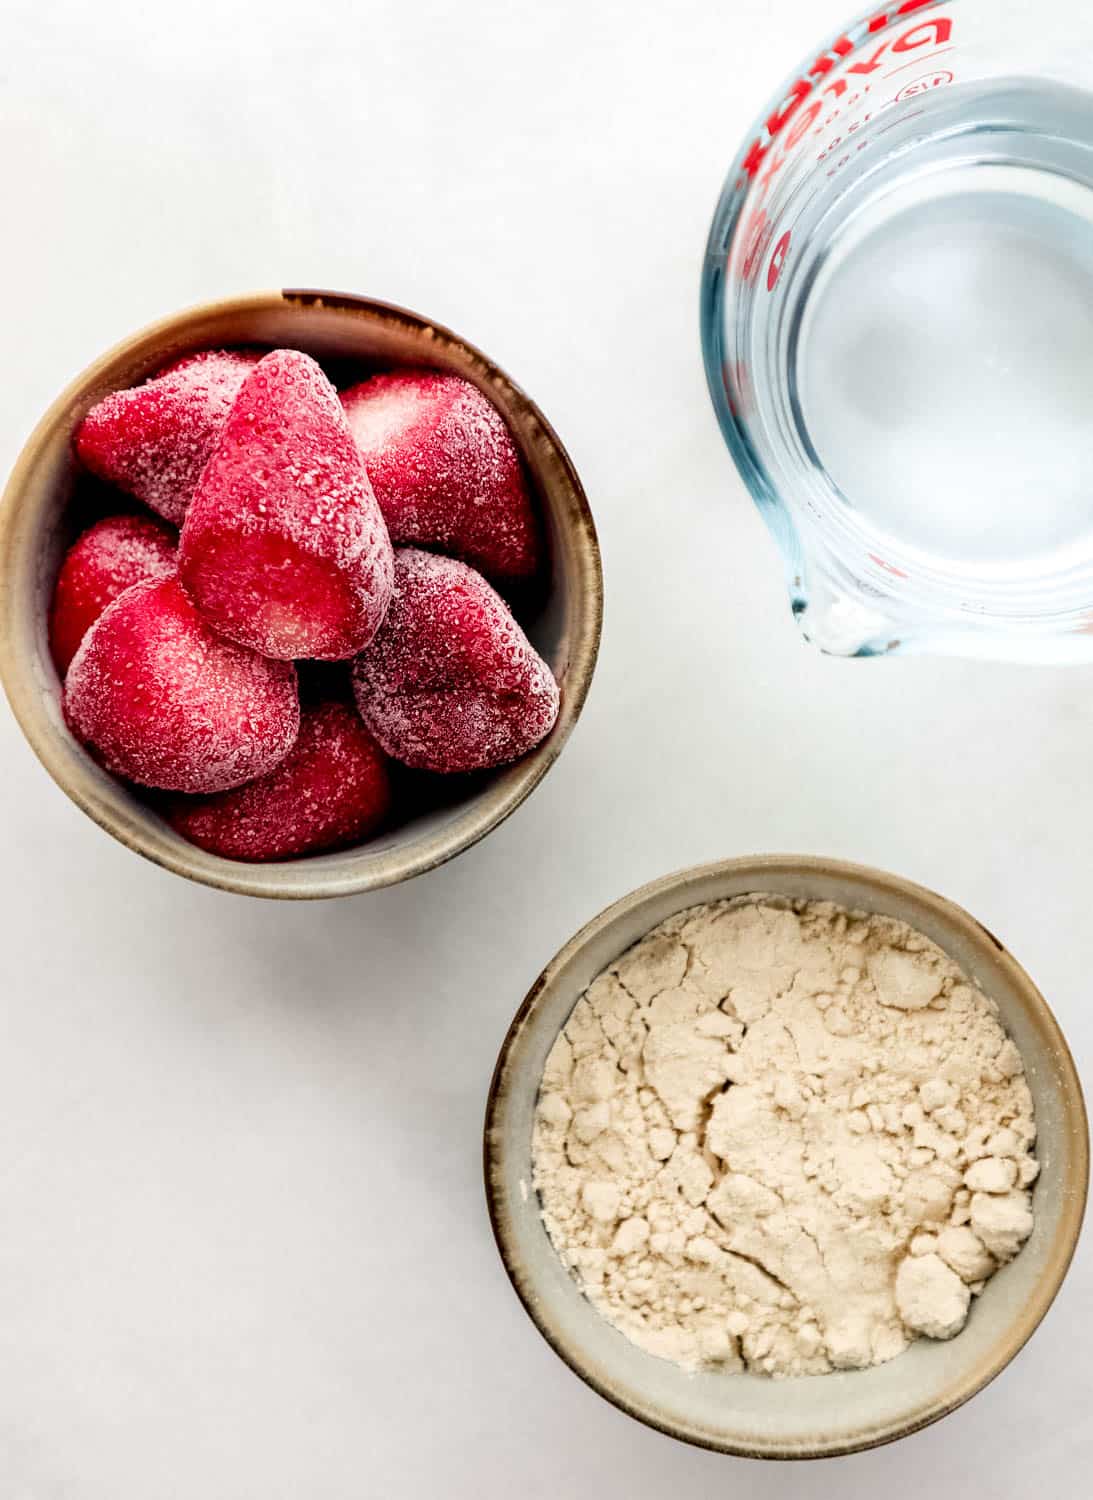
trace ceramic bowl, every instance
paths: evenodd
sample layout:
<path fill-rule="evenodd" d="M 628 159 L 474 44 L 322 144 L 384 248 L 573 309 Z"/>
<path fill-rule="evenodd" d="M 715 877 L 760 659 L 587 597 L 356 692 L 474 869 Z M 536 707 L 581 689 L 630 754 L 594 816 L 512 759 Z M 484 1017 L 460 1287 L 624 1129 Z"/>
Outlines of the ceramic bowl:
<path fill-rule="evenodd" d="M 536 405 L 487 357 L 458 336 L 411 311 L 355 296 L 289 289 L 199 306 L 159 322 L 121 343 L 77 378 L 41 419 L 12 472 L 0 510 L 0 673 L 13 710 L 29 742 L 58 785 L 100 826 L 130 848 L 180 875 L 234 892 L 284 898 L 325 897 L 370 890 L 408 879 L 451 858 L 490 832 L 529 795 L 559 755 L 584 705 L 597 654 L 602 616 L 602 578 L 595 528 L 582 486 L 560 441 Z M 67 730 L 61 713 L 60 686 L 47 645 L 46 609 L 61 555 L 77 531 L 67 509 L 76 476 L 70 438 L 86 411 L 107 392 L 134 384 L 169 361 L 198 349 L 232 345 L 293 346 L 325 361 L 360 367 L 425 366 L 457 373 L 479 386 L 501 411 L 521 453 L 545 523 L 551 572 L 543 597 L 523 619 L 530 638 L 552 667 L 561 687 L 561 713 L 550 736 L 521 761 L 485 776 L 455 779 L 426 810 L 361 847 L 297 860 L 258 865 L 229 861 L 187 844 L 140 798 L 97 766 Z"/>
<path fill-rule="evenodd" d="M 490 1215 L 503 1262 L 525 1309 L 548 1342 L 583 1380 L 626 1413 L 674 1437 L 725 1453 L 792 1460 L 843 1454 L 900 1438 L 949 1413 L 985 1386 L 1017 1354 L 1045 1314 L 1063 1280 L 1078 1238 L 1085 1204 L 1089 1165 L 1086 1115 L 1077 1073 L 1059 1027 L 1037 988 L 997 939 L 965 912 L 940 896 L 890 874 L 830 860 L 790 856 L 759 856 L 705 866 L 666 877 L 627 896 L 589 923 L 552 959 L 520 1007 L 502 1047 L 489 1096 L 485 1137 L 485 1174 Z M 974 1303 L 965 1329 L 948 1343 L 920 1339 L 896 1359 L 868 1370 L 777 1380 L 751 1374 L 691 1373 L 640 1350 L 606 1322 L 583 1296 L 546 1237 L 532 1183 L 531 1144 L 533 1113 L 545 1058 L 576 1001 L 597 974 L 658 923 L 687 907 L 749 892 L 822 900 L 901 919 L 928 936 L 963 967 L 997 1003 L 1003 1021 L 1022 1053 L 1037 1115 L 1040 1175 L 1034 1191 L 1035 1229 L 1018 1256 L 994 1276 Z"/>

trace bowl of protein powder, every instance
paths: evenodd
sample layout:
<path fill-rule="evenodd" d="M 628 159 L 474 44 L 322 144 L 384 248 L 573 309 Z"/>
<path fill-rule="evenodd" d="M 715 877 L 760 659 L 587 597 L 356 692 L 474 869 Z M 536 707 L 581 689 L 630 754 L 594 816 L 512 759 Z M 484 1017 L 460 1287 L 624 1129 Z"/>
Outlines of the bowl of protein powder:
<path fill-rule="evenodd" d="M 514 1287 L 539 1331 L 579 1376 L 622 1410 L 670 1435 L 728 1453 L 775 1458 L 834 1456 L 891 1441 L 942 1417 L 980 1390 L 1021 1350 L 1058 1292 L 1079 1236 L 1088 1183 L 1088 1130 L 1080 1083 L 1063 1035 L 1041 994 L 997 939 L 950 901 L 888 873 L 809 856 L 757 856 L 684 871 L 640 889 L 592 920 L 547 966 L 516 1015 L 500 1053 L 488 1102 L 485 1145 L 486 1190 L 497 1244 Z"/>

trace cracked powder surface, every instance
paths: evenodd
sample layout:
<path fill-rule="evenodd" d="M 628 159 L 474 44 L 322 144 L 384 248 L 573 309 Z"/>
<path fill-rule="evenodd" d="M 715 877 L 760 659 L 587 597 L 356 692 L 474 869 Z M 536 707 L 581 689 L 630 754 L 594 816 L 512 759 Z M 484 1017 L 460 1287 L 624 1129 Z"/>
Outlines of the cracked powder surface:
<path fill-rule="evenodd" d="M 595 979 L 575 1007 L 547 1059 L 536 1109 L 532 1168 L 546 1228 L 558 1253 L 601 1314 L 643 1349 L 688 1367 L 710 1366 L 785 1376 L 867 1366 L 891 1359 L 916 1336 L 951 1337 L 964 1325 L 971 1299 L 1000 1264 L 1017 1253 L 1033 1226 L 1030 1186 L 1037 1175 L 1033 1106 L 1019 1053 L 999 1022 L 996 1005 L 933 942 L 897 920 L 821 904 L 758 895 L 692 908 L 658 926 Z"/>

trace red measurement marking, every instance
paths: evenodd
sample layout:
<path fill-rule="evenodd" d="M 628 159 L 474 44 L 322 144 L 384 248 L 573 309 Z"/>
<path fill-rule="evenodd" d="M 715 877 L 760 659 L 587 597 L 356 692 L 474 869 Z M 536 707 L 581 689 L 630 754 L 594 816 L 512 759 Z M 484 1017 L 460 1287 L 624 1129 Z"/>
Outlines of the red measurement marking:
<path fill-rule="evenodd" d="M 800 114 L 792 126 L 785 140 L 784 149 L 787 153 L 793 149 L 801 138 L 805 135 L 814 123 L 823 106 L 821 100 L 816 99 Z"/>
<path fill-rule="evenodd" d="M 756 273 L 762 256 L 769 241 L 772 230 L 765 210 L 759 209 L 753 216 L 746 230 L 745 251 L 740 273 L 743 281 L 750 281 Z"/>
<path fill-rule="evenodd" d="M 901 64 L 899 67 L 891 69 L 884 77 L 890 77 L 913 66 L 920 65 L 926 59 L 922 58 L 913 58 L 908 62 Z M 954 49 L 955 43 L 948 46 L 939 48 L 934 52 L 930 54 L 931 59 L 942 54 Z"/>
<path fill-rule="evenodd" d="M 868 31 L 872 33 L 882 29 L 892 20 L 934 3 L 936 0 L 903 0 L 902 4 L 877 14 L 868 22 Z"/>
<path fill-rule="evenodd" d="M 749 181 L 756 178 L 775 141 L 791 122 L 806 99 L 821 84 L 823 93 L 831 93 L 837 98 L 847 87 L 845 79 L 828 79 L 828 75 L 853 55 L 852 45 L 845 36 L 839 36 L 802 75 L 791 83 L 783 99 L 764 123 L 764 135 L 751 142 L 741 164 L 743 177 Z M 867 75 L 880 68 L 882 58 L 888 53 L 911 51 L 926 46 L 947 42 L 952 32 L 952 21 L 946 17 L 936 17 L 927 22 L 915 23 L 890 42 L 882 40 L 869 57 L 858 57 L 845 65 L 846 75 Z M 900 4 L 878 13 L 868 23 L 869 34 L 880 31 L 899 18 L 934 4 L 938 0 L 905 0 Z M 765 180 L 769 184 L 770 177 L 786 162 L 784 154 Z M 798 144 L 805 131 L 794 131 L 793 144 Z"/>
<path fill-rule="evenodd" d="M 886 50 L 888 43 L 882 42 L 869 59 L 860 58 L 847 68 L 847 75 L 867 75 L 877 70 L 880 66 L 880 60 Z"/>
<path fill-rule="evenodd" d="M 768 292 L 772 292 L 776 286 L 787 257 L 791 240 L 791 231 L 787 230 L 780 238 L 774 248 L 768 268 L 766 285 Z"/>
<path fill-rule="evenodd" d="M 953 82 L 953 74 L 947 70 L 940 70 L 934 73 L 927 74 L 905 85 L 895 97 L 896 102 L 903 102 L 939 86 L 944 86 Z"/>
<path fill-rule="evenodd" d="M 895 566 L 876 554 L 868 554 L 870 560 L 883 570 L 896 577 L 904 579 L 908 577 L 907 573 Z"/>
<path fill-rule="evenodd" d="M 893 52 L 904 52 L 931 45 L 938 46 L 949 42 L 952 34 L 952 23 L 949 17 L 938 17 L 910 29 L 893 42 L 892 47 Z"/>

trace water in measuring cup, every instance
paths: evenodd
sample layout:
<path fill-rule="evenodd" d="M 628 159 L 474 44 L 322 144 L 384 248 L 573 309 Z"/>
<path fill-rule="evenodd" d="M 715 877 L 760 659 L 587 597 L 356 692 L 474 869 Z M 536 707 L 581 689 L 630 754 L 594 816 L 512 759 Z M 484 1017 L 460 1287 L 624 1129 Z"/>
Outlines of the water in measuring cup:
<path fill-rule="evenodd" d="M 799 417 L 806 439 L 849 506 L 880 531 L 939 567 L 989 575 L 1027 571 L 1042 574 L 1088 560 L 1093 551 L 1093 99 L 1066 87 L 1023 84 L 972 95 L 958 118 L 951 99 L 932 138 L 930 103 L 917 110 L 914 142 L 899 149 L 843 217 L 831 214 L 797 318 L 795 379 Z"/>

